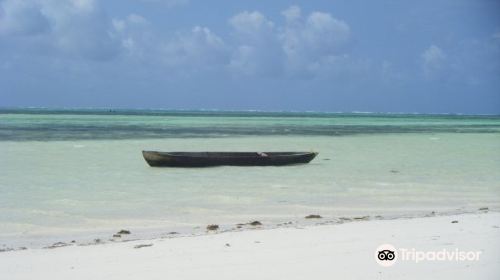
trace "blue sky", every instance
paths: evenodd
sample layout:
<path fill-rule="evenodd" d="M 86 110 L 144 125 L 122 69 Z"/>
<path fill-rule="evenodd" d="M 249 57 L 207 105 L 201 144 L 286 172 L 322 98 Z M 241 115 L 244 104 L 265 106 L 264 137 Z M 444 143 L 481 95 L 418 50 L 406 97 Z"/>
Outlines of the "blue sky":
<path fill-rule="evenodd" d="M 474 0 L 412 1 L 277 1 L 125 0 L 0 0 L 0 106 L 149 108 L 190 109 L 351 111 L 500 114 L 500 1 Z"/>

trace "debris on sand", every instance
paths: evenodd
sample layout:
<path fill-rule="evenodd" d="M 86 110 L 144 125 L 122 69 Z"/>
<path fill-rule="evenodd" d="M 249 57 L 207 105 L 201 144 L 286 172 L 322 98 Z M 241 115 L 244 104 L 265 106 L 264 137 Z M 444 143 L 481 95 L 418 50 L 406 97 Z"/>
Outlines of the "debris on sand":
<path fill-rule="evenodd" d="M 254 222 L 250 222 L 249 225 L 254 226 L 259 226 L 263 224 L 259 221 L 252 221 Z"/>
<path fill-rule="evenodd" d="M 49 249 L 53 249 L 63 247 L 71 245 L 64 242 L 55 242 L 57 243 L 53 243 L 53 244 L 44 248 Z"/>
<path fill-rule="evenodd" d="M 154 245 L 152 244 L 141 244 L 134 246 L 134 249 L 138 249 L 146 247 L 150 247 Z"/>
<path fill-rule="evenodd" d="M 319 219 L 323 217 L 317 214 L 311 214 L 307 216 L 306 215 L 305 219 Z"/>
<path fill-rule="evenodd" d="M 214 231 L 219 229 L 219 226 L 215 224 L 210 224 L 212 225 L 209 225 L 205 228 L 210 231 Z"/>
<path fill-rule="evenodd" d="M 425 217 L 432 217 L 436 215 L 436 213 L 437 212 L 434 211 L 430 212 L 431 213 L 425 215 Z"/>
<path fill-rule="evenodd" d="M 457 220 L 453 220 L 453 221 L 450 222 L 452 223 L 458 223 L 458 221 Z"/>
<path fill-rule="evenodd" d="M 368 220 L 369 218 L 369 216 L 363 216 L 359 217 L 355 217 L 352 219 L 357 220 L 359 221 L 360 220 Z"/>
<path fill-rule="evenodd" d="M 0 248 L 0 252 L 3 252 L 14 251 L 14 248 L 8 248 L 10 247 L 6 248 Z"/>
<path fill-rule="evenodd" d="M 230 247 L 232 246 L 228 243 L 226 243 L 225 245 L 226 247 Z"/>
<path fill-rule="evenodd" d="M 116 238 L 121 238 L 121 235 L 119 234 L 113 234 L 113 236 L 111 237 Z"/>
<path fill-rule="evenodd" d="M 487 207 L 483 207 L 478 209 L 480 211 L 487 211 L 490 209 Z"/>
<path fill-rule="evenodd" d="M 121 230 L 116 233 L 120 235 L 131 234 L 131 233 L 129 230 L 125 230 L 123 229 Z"/>
<path fill-rule="evenodd" d="M 245 226 L 247 225 L 254 226 L 261 226 L 262 224 L 261 222 L 256 220 L 257 221 L 254 221 L 246 223 L 240 223 L 236 224 L 236 228 L 239 229 L 240 229 Z"/>

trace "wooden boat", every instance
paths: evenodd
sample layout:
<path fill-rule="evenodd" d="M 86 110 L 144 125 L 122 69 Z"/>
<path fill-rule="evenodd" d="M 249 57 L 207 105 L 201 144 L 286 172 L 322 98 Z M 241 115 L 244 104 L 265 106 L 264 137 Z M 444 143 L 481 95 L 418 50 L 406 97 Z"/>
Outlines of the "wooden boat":
<path fill-rule="evenodd" d="M 309 162 L 315 158 L 318 153 L 312 152 L 169 152 L 147 151 L 142 151 L 143 155 L 148 164 L 153 167 L 203 167 L 229 165 L 234 166 L 279 166 L 295 164 L 304 164 Z"/>

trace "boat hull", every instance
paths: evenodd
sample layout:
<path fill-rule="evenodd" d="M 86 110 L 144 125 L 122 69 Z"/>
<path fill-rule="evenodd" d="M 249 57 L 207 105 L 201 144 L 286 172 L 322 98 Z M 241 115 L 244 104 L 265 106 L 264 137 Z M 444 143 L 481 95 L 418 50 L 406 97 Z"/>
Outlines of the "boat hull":
<path fill-rule="evenodd" d="M 149 165 L 153 167 L 194 167 L 227 166 L 279 166 L 297 164 L 303 164 L 308 163 L 316 157 L 317 153 L 313 152 L 266 152 L 262 153 L 252 152 L 169 152 L 147 151 L 142 151 L 144 158 Z"/>

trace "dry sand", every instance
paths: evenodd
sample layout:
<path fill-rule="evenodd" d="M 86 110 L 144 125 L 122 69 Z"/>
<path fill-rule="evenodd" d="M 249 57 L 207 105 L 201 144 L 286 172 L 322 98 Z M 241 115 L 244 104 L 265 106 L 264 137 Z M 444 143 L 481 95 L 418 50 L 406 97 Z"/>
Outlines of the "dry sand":
<path fill-rule="evenodd" d="M 302 228 L 286 228 L 230 232 L 200 236 L 125 242 L 86 246 L 71 246 L 53 249 L 32 249 L 0 253 L 0 279 L 107 279 L 239 279 L 420 279 L 500 279 L 500 213 L 483 213 L 408 219 L 363 221 L 334 225 L 314 226 Z M 445 249 L 449 252 L 459 251 L 480 251 L 479 261 L 404 261 L 400 258 L 392 267 L 381 267 L 375 260 L 374 252 L 379 245 L 386 243 L 393 244 L 398 250 L 405 248 L 427 252 Z"/>

